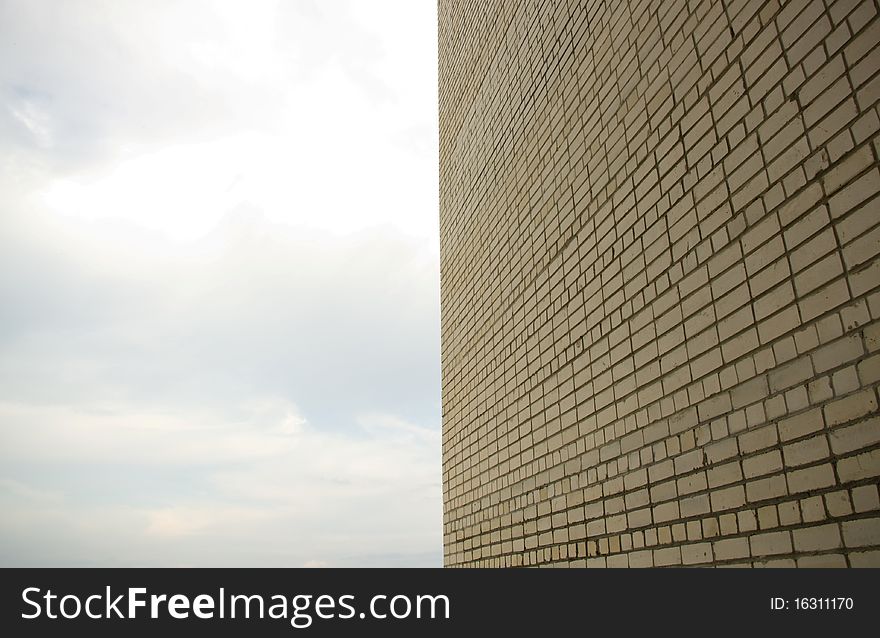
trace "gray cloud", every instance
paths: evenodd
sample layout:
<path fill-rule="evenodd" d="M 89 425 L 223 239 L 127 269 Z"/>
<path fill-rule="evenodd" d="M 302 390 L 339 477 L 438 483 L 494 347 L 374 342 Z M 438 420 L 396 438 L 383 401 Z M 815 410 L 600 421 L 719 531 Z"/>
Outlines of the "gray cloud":
<path fill-rule="evenodd" d="M 179 251 L 172 243 L 155 240 L 163 249 L 128 243 L 124 235 L 111 233 L 98 245 L 89 232 L 52 234 L 47 224 L 8 240 L 12 249 L 0 255 L 0 294 L 9 301 L 0 338 L 8 353 L 0 365 L 0 399 L 13 400 L 35 390 L 47 400 L 72 401 L 83 392 L 67 374 L 71 370 L 93 387 L 103 387 L 108 399 L 201 402 L 259 390 L 296 401 L 311 419 L 313 415 L 331 426 L 334 419 L 352 418 L 351 409 L 386 410 L 395 407 L 409 418 L 436 422 L 438 416 L 439 348 L 438 266 L 427 240 L 414 241 L 385 228 L 342 237 L 270 223 L 252 214 L 231 214 L 213 233 Z M 77 369 L 77 363 L 88 360 L 88 369 Z"/>
<path fill-rule="evenodd" d="M 411 32 L 417 25 L 433 37 L 433 12 L 407 2 L 378 4 L 373 12 L 349 3 L 257 3 L 240 13 L 238 3 L 89 3 L 10 2 L 0 4 L 0 508 L 0 565 L 343 565 L 440 564 L 439 271 L 436 242 L 434 46 Z M 403 21 L 389 30 L 389 14 Z"/>
<path fill-rule="evenodd" d="M 107 254 L 73 234 L 52 235 L 42 223 L 38 240 L 20 237 L 0 259 L 0 294 L 6 301 L 0 336 L 0 457 L 8 493 L 0 560 L 9 564 L 55 561 L 34 529 L 65 530 L 80 547 L 52 544 L 71 561 L 104 561 L 104 554 L 83 555 L 95 535 L 123 533 L 114 562 L 153 562 L 160 546 L 170 552 L 165 562 L 214 564 L 309 560 L 350 563 L 396 548 L 414 553 L 409 559 L 420 563 L 436 544 L 439 527 L 439 448 L 437 264 L 418 242 L 376 231 L 339 239 L 271 224 L 253 216 L 231 216 L 218 230 L 185 251 L 151 251 L 107 238 Z M 260 540 L 263 558 L 223 550 L 234 530 L 237 540 Z M 306 434 L 298 439 L 283 429 L 302 423 Z M 108 529 L 83 527 L 85 519 L 108 521 Z M 54 494 L 49 500 L 28 498 L 29 490 Z M 289 542 L 300 548 L 300 554 L 281 551 Z M 408 534 L 407 542 L 393 536 L 396 528 Z"/>

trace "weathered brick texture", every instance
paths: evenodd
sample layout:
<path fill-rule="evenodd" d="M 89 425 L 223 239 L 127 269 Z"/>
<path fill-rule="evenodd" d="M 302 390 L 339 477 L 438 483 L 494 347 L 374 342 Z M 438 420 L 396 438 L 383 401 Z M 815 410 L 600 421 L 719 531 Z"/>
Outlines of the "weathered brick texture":
<path fill-rule="evenodd" d="M 439 0 L 444 532 L 445 564 L 452 566 L 880 565 L 880 414 L 877 407 L 880 376 L 880 15 L 876 0 L 468 0 Z"/>

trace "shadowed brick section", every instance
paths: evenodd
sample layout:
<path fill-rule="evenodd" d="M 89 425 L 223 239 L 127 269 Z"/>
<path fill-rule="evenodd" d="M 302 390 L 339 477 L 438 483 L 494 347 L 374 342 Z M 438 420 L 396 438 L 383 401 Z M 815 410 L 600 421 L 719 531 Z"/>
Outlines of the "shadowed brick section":
<path fill-rule="evenodd" d="M 677 565 L 880 566 L 880 419 L 877 390 L 880 379 L 880 18 L 875 0 L 469 1 L 439 0 L 444 532 L 445 564 L 452 566 L 673 566 Z"/>

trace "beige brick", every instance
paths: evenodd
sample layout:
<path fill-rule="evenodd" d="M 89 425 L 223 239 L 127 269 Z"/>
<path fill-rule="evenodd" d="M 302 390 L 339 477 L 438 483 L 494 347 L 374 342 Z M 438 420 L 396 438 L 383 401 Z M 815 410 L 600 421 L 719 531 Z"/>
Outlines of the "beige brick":
<path fill-rule="evenodd" d="M 632 551 L 629 555 L 629 567 L 654 567 L 653 558 L 653 552 L 649 550 Z"/>
<path fill-rule="evenodd" d="M 877 410 L 876 396 L 873 390 L 864 390 L 858 393 L 842 398 L 827 405 L 824 410 L 826 422 L 830 425 L 836 425 L 856 419 L 869 413 Z"/>
<path fill-rule="evenodd" d="M 740 384 L 731 390 L 730 394 L 733 407 L 738 408 L 748 405 L 767 396 L 769 392 L 767 377 L 763 375 L 760 375 Z"/>
<path fill-rule="evenodd" d="M 775 445 L 778 441 L 777 429 L 775 423 L 761 428 L 743 433 L 738 437 L 740 450 L 745 454 L 757 451 Z"/>
<path fill-rule="evenodd" d="M 800 509 L 797 502 L 788 501 L 790 502 L 781 503 L 777 505 L 779 521 L 781 525 L 794 525 L 801 522 Z"/>
<path fill-rule="evenodd" d="M 763 530 L 770 529 L 779 526 L 779 520 L 776 506 L 772 505 L 758 508 L 757 513 L 759 528 Z"/>
<path fill-rule="evenodd" d="M 788 472 L 786 475 L 789 492 L 793 494 L 829 487 L 835 484 L 835 479 L 833 469 L 829 463 L 824 465 L 816 466 Z"/>
<path fill-rule="evenodd" d="M 511 2 L 502 11 L 459 0 L 440 0 L 438 49 L 444 534 L 444 563 L 453 566 L 643 566 L 692 565 L 816 567 L 877 565 L 880 544 L 862 544 L 879 509 L 880 417 L 876 384 L 880 381 L 880 168 L 878 10 L 874 2 L 744 2 L 628 9 L 603 0 L 591 4 Z"/>
<path fill-rule="evenodd" d="M 660 523 L 675 520 L 680 517 L 679 505 L 678 501 L 672 501 L 655 506 L 652 511 L 653 515 L 653 519 L 655 523 Z"/>
<path fill-rule="evenodd" d="M 880 254 L 880 228 L 876 227 L 843 246 L 843 257 L 848 269 L 852 271 L 864 270 L 868 265 L 872 261 Z"/>
<path fill-rule="evenodd" d="M 833 429 L 828 435 L 831 442 L 831 447 L 835 454 L 843 454 L 870 446 L 880 441 L 880 418 L 874 417 L 853 424 Z"/>
<path fill-rule="evenodd" d="M 772 532 L 757 534 L 749 537 L 751 552 L 752 556 L 764 556 L 768 555 L 790 553 L 792 550 L 791 538 L 789 532 L 785 531 Z"/>
<path fill-rule="evenodd" d="M 865 327 L 863 332 L 866 345 L 869 352 L 874 352 L 880 350 L 880 322 L 877 322 Z"/>
<path fill-rule="evenodd" d="M 733 461 L 721 465 L 709 468 L 706 473 L 709 487 L 715 488 L 743 480 L 743 475 L 739 461 Z"/>
<path fill-rule="evenodd" d="M 681 499 L 680 504 L 680 515 L 685 518 L 707 514 L 710 510 L 710 500 L 708 494 L 701 494 L 696 496 Z"/>
<path fill-rule="evenodd" d="M 813 556 L 804 556 L 797 559 L 797 566 L 801 568 L 847 568 L 846 558 L 841 554 L 822 554 Z"/>
<path fill-rule="evenodd" d="M 832 252 L 813 263 L 800 272 L 795 275 L 795 287 L 796 291 L 799 296 L 804 296 L 838 278 L 844 273 L 844 266 L 838 253 Z M 793 323 L 797 326 L 797 319 Z"/>
<path fill-rule="evenodd" d="M 870 153 L 870 148 L 863 146 L 854 153 L 829 169 L 824 178 L 824 183 L 827 193 L 834 193 L 843 185 L 849 181 L 860 172 L 869 166 L 871 162 Z"/>
<path fill-rule="evenodd" d="M 849 493 L 845 490 L 824 494 L 825 504 L 829 514 L 833 517 L 849 516 L 853 511 L 850 500 Z"/>
<path fill-rule="evenodd" d="M 842 482 L 848 482 L 880 476 L 880 450 L 874 450 L 842 459 L 837 462 L 837 472 Z"/>
<path fill-rule="evenodd" d="M 738 527 L 736 513 L 725 513 L 727 514 L 722 514 L 718 517 L 721 536 L 725 536 L 738 533 Z"/>
<path fill-rule="evenodd" d="M 694 450 L 677 456 L 674 460 L 674 465 L 676 473 L 679 474 L 690 472 L 703 466 L 704 459 L 702 450 Z"/>
<path fill-rule="evenodd" d="M 800 501 L 800 505 L 803 522 L 808 523 L 813 523 L 823 521 L 827 518 L 822 496 L 817 495 L 805 498 Z"/>
<path fill-rule="evenodd" d="M 712 547 L 712 543 L 700 543 L 681 546 L 681 557 L 683 565 L 693 565 L 712 562 L 713 558 Z"/>
<path fill-rule="evenodd" d="M 880 545 L 880 518 L 867 518 L 850 521 L 846 521 L 842 523 L 844 543 L 848 547 L 859 547 Z"/>
<path fill-rule="evenodd" d="M 869 227 L 876 223 L 875 210 L 876 201 L 868 205 L 844 218 L 836 224 L 836 228 L 840 243 L 844 245 L 843 254 L 849 270 L 863 270 L 865 262 L 873 260 L 880 252 L 878 245 L 878 231 Z"/>
<path fill-rule="evenodd" d="M 709 420 L 731 410 L 732 406 L 729 393 L 721 393 L 710 398 L 702 402 L 698 407 L 698 414 L 701 421 Z"/>
<path fill-rule="evenodd" d="M 849 335 L 841 339 L 832 342 L 818 349 L 811 354 L 816 373 L 821 373 L 858 359 L 863 353 L 860 335 Z"/>
<path fill-rule="evenodd" d="M 833 217 L 837 218 L 856 208 L 866 200 L 880 192 L 880 171 L 875 169 L 855 180 L 829 199 L 829 209 Z M 845 237 L 844 242 L 853 237 Z M 867 229 L 867 225 L 861 229 Z"/>
<path fill-rule="evenodd" d="M 727 560 L 743 558 L 750 556 L 748 538 L 721 539 L 712 543 L 715 560 Z"/>
<path fill-rule="evenodd" d="M 799 384 L 813 376 L 813 368 L 809 357 L 802 357 L 783 366 L 778 367 L 767 374 L 771 391 L 777 392 Z"/>
<path fill-rule="evenodd" d="M 852 488 L 852 499 L 853 507 L 856 512 L 862 513 L 880 509 L 880 498 L 878 498 L 878 489 L 876 485 L 867 485 Z"/>
<path fill-rule="evenodd" d="M 819 182 L 809 184 L 790 199 L 780 208 L 779 215 L 782 224 L 787 226 L 805 218 L 812 207 L 822 199 L 823 195 Z M 797 245 L 811 233 L 799 232 L 800 240 L 789 242 L 790 235 L 786 235 L 789 250 Z M 814 232 L 827 225 L 828 221 L 816 223 L 812 221 Z M 827 212 L 821 219 L 827 220 Z"/>
<path fill-rule="evenodd" d="M 743 472 L 747 478 L 753 478 L 770 474 L 777 473 L 782 470 L 783 466 L 781 453 L 777 450 L 770 450 L 770 451 L 743 459 L 742 464 Z"/>
<path fill-rule="evenodd" d="M 795 549 L 802 552 L 808 552 L 828 550 L 842 547 L 840 532 L 839 528 L 837 524 L 828 524 L 826 525 L 817 526 L 801 529 L 797 529 L 792 531 Z"/>
<path fill-rule="evenodd" d="M 858 377 L 863 385 L 874 384 L 880 381 L 880 354 L 876 354 L 859 362 L 857 369 Z"/>
<path fill-rule="evenodd" d="M 749 482 L 746 486 L 746 493 L 748 501 L 752 503 L 782 496 L 788 493 L 784 476 L 772 476 L 765 478 L 756 480 Z"/>
<path fill-rule="evenodd" d="M 745 491 L 742 485 L 737 485 L 731 487 L 715 491 L 711 493 L 711 503 L 713 512 L 718 512 L 726 510 L 738 508 L 745 504 Z"/>
<path fill-rule="evenodd" d="M 863 568 L 876 568 L 880 567 L 880 550 L 870 550 L 872 551 L 854 552 L 849 554 L 849 560 L 852 567 Z"/>
<path fill-rule="evenodd" d="M 822 411 L 817 408 L 784 419 L 779 422 L 778 430 L 782 441 L 787 441 L 819 431 L 824 427 L 824 421 Z"/>
<path fill-rule="evenodd" d="M 747 509 L 736 512 L 738 527 L 740 532 L 748 532 L 758 529 L 758 522 L 755 510 Z"/>
<path fill-rule="evenodd" d="M 786 467 L 794 467 L 827 458 L 829 454 L 829 450 L 828 443 L 824 435 L 819 435 L 787 445 L 783 449 Z"/>
<path fill-rule="evenodd" d="M 656 567 L 680 565 L 682 564 L 682 559 L 680 547 L 672 547 L 655 550 L 653 553 L 654 564 Z"/>
<path fill-rule="evenodd" d="M 703 536 L 707 538 L 718 536 L 719 532 L 719 520 L 713 517 L 705 518 L 701 521 Z"/>

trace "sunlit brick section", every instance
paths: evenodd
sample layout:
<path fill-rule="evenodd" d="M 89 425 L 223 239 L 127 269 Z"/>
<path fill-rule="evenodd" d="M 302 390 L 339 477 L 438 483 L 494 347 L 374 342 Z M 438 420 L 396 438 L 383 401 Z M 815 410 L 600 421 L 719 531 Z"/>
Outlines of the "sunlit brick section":
<path fill-rule="evenodd" d="M 444 562 L 450 566 L 880 566 L 880 412 L 880 162 L 880 18 L 875 0 L 466 1 L 439 0 L 439 47 L 444 529 Z"/>

